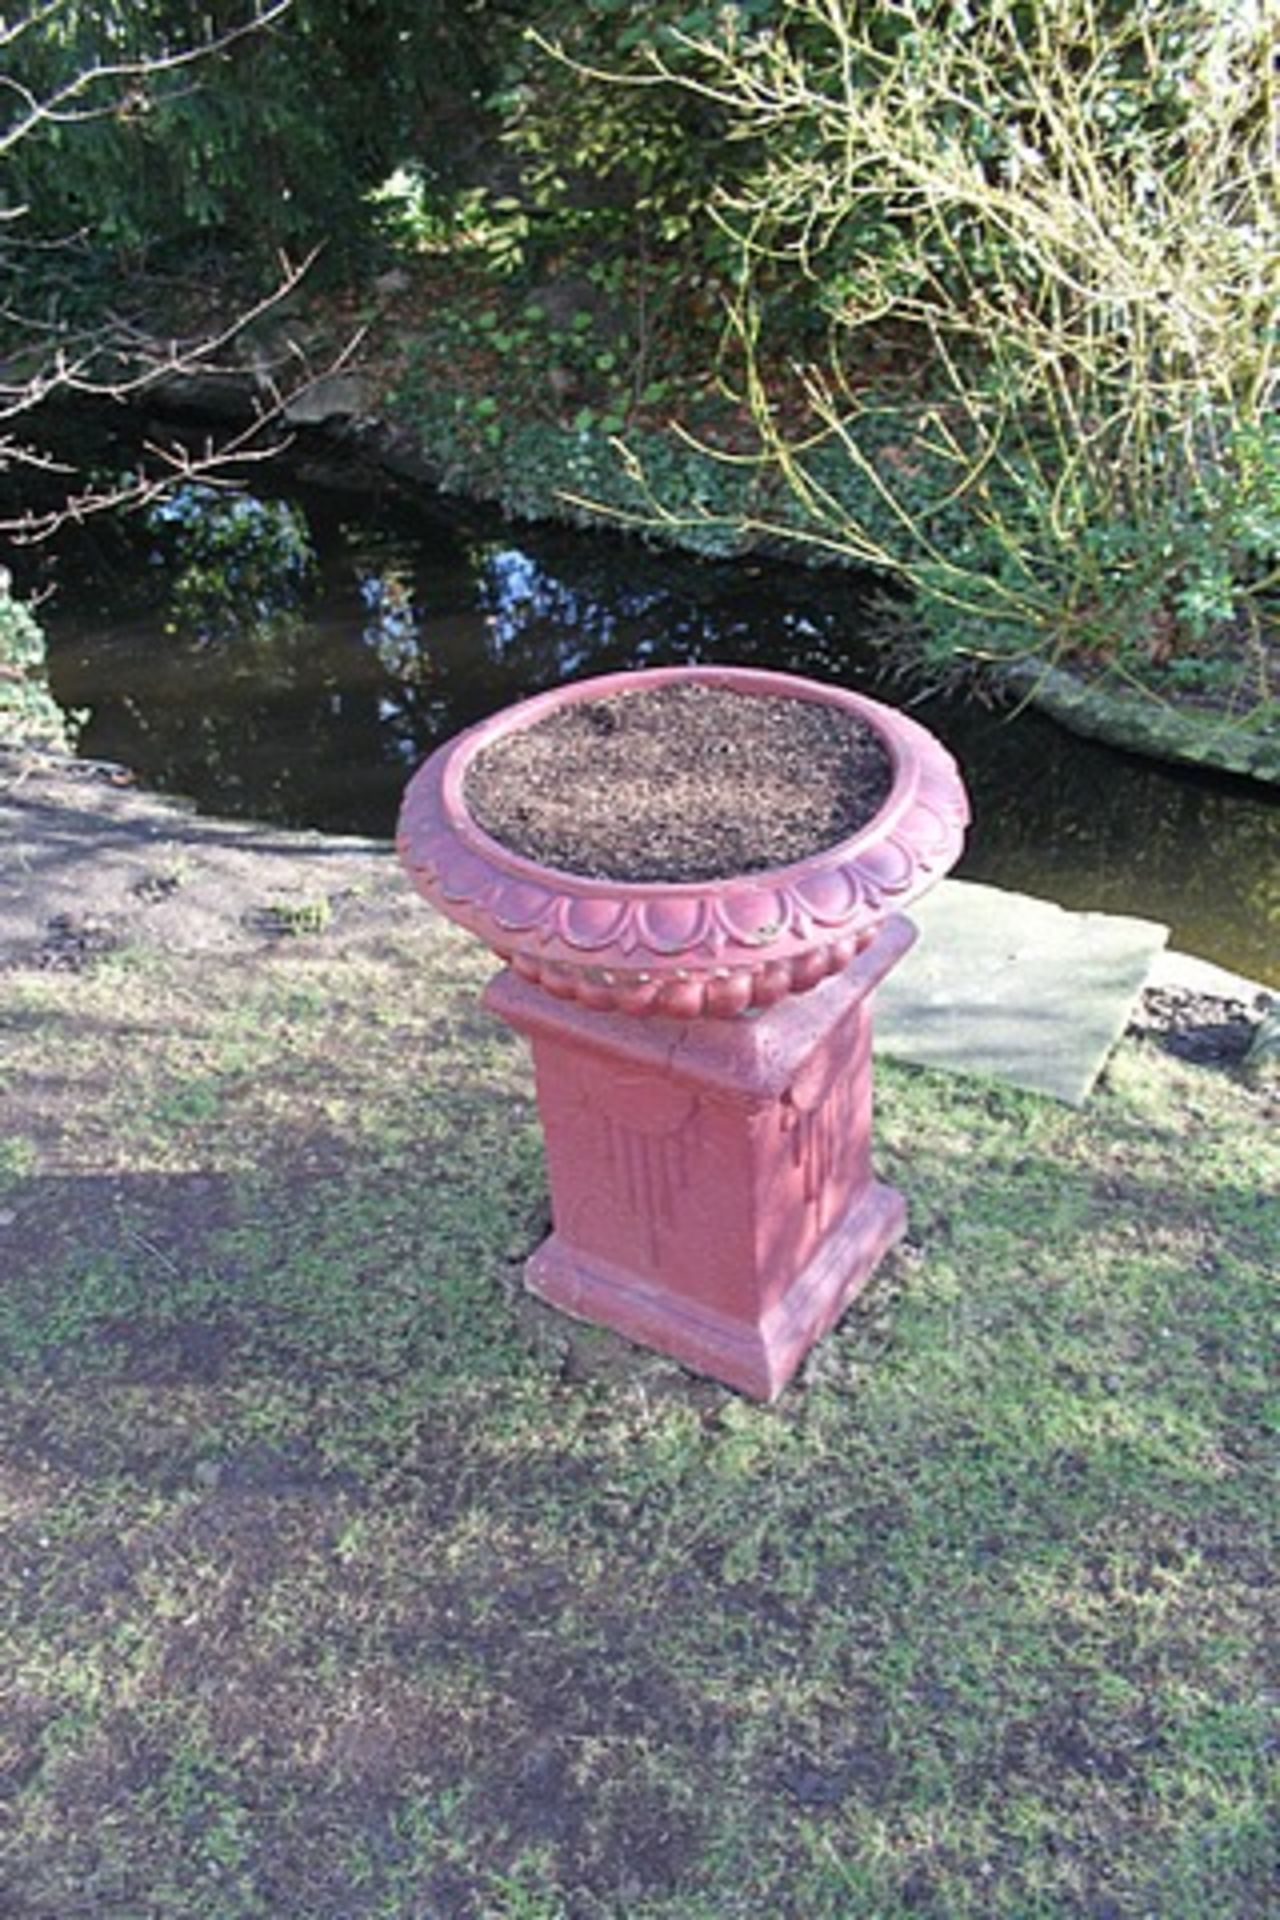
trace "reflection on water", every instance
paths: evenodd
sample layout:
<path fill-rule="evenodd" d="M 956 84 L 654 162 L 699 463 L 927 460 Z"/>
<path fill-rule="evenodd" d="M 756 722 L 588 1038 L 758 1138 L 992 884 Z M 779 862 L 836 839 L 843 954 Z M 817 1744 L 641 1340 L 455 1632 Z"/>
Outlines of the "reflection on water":
<path fill-rule="evenodd" d="M 718 661 L 783 668 L 894 698 L 878 680 L 857 581 L 784 567 L 688 561 L 610 537 L 513 527 L 472 512 L 414 516 L 301 496 L 315 551 L 308 594 L 296 608 L 217 630 L 183 621 L 155 535 L 137 524 L 93 527 L 60 556 L 58 598 L 45 610 L 57 697 L 90 715 L 81 743 L 87 755 L 123 761 L 153 785 L 190 796 L 205 810 L 339 831 L 388 836 L 408 772 L 443 738 L 506 703 L 572 677 L 652 665 Z M 1165 768 L 1079 741 L 1033 713 L 1012 720 L 967 702 L 933 700 L 912 707 L 958 756 L 974 799 L 976 823 L 962 873 L 1078 906 L 1137 914 L 1170 923 L 1176 944 L 1280 985 L 1280 810 L 1260 789 Z"/>

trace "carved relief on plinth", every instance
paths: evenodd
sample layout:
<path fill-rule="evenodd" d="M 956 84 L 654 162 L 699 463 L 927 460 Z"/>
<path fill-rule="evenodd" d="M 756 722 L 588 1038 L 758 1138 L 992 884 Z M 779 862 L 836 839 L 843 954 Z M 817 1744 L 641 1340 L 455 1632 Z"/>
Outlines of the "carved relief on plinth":
<path fill-rule="evenodd" d="M 832 1194 L 848 1190 L 855 1168 L 858 1143 L 856 1131 L 857 1101 L 854 1088 L 837 1080 L 821 1105 L 808 1111 L 786 1099 L 783 1104 L 779 1122 L 789 1138 L 790 1157 L 801 1176 L 804 1203 L 821 1211 L 830 1207 Z"/>
<path fill-rule="evenodd" d="M 697 1141 L 698 1096 L 653 1072 L 601 1070 L 599 1063 L 582 1059 L 539 1072 L 539 1097 L 545 1125 L 558 1136 L 553 1176 L 563 1168 L 557 1225 L 573 1242 L 591 1248 L 606 1238 L 616 1251 L 623 1246 L 655 1272 L 661 1270 L 665 1246 L 688 1226 L 683 1214 L 692 1176 L 690 1163 Z"/>

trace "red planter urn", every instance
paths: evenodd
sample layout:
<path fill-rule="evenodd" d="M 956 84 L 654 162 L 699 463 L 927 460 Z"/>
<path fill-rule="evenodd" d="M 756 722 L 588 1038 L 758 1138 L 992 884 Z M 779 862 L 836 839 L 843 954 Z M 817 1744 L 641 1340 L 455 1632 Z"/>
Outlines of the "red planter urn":
<path fill-rule="evenodd" d="M 399 823 L 398 852 L 413 883 L 431 904 L 480 937 L 506 964 L 485 992 L 486 1005 L 531 1041 L 555 1228 L 525 1267 L 528 1288 L 571 1314 L 612 1328 L 756 1398 L 773 1399 L 811 1347 L 838 1319 L 906 1225 L 903 1197 L 871 1172 L 871 1001 L 874 988 L 916 937 L 901 910 L 949 870 L 960 854 L 969 807 L 952 758 L 926 730 L 894 709 L 834 686 L 756 669 L 697 666 L 612 675 L 559 687 L 501 712 L 438 748 L 409 783 Z M 566 706 L 681 681 L 841 707 L 872 727 L 890 763 L 889 791 L 872 819 L 847 837 L 791 864 L 717 880 L 642 883 L 594 878 L 536 862 L 505 847 L 476 823 L 463 796 L 468 767 L 489 744 Z"/>

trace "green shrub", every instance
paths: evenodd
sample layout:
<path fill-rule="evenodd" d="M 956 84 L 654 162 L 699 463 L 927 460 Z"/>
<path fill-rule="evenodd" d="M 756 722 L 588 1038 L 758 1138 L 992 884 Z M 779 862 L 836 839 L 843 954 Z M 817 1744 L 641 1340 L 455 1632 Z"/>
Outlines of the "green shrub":
<path fill-rule="evenodd" d="M 1279 120 L 1267 8 L 1200 0 L 1161 10 L 1098 0 L 974 8 L 951 0 L 789 0 L 772 26 L 742 25 L 730 10 L 711 31 L 683 35 L 677 61 L 659 44 L 641 49 L 626 80 L 660 82 L 706 101 L 755 164 L 725 175 L 708 214 L 737 247 L 738 283 L 730 308 L 738 395 L 756 426 L 760 460 L 782 479 L 798 508 L 803 540 L 904 575 L 916 587 L 941 652 L 1073 654 L 1133 665 L 1249 643 L 1272 621 L 1280 546 L 1280 462 L 1273 416 L 1280 303 L 1275 257 Z M 780 322 L 778 288 L 790 281 L 826 319 L 824 350 L 796 349 L 793 290 Z"/>
<path fill-rule="evenodd" d="M 69 745 L 72 725 L 52 697 L 45 674 L 45 638 L 29 607 L 11 597 L 7 582 L 0 582 L 0 745 L 29 744 L 60 747 Z"/>
<path fill-rule="evenodd" d="M 323 247 L 326 263 L 346 268 L 361 261 L 372 237 L 364 197 L 400 162 L 428 145 L 433 175 L 450 178 L 449 143 L 437 137 L 439 122 L 467 114 L 474 96 L 496 82 L 492 8 L 435 0 L 300 0 L 283 8 L 252 2 L 211 7 L 185 0 L 60 0 L 55 5 L 27 8 L 3 37 L 7 101 L 0 113 L 0 143 L 10 204 L 23 206 L 23 238 L 62 242 L 58 255 L 16 255 L 5 262 L 10 272 L 68 290 L 120 266 L 188 261 L 203 240 L 278 274 L 278 251 Z M 28 106 L 71 88 L 61 112 L 26 121 Z"/>

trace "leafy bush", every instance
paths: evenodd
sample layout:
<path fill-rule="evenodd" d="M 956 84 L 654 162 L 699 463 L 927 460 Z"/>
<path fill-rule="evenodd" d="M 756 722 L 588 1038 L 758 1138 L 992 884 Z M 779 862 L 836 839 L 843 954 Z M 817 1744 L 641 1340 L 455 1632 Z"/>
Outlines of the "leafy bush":
<path fill-rule="evenodd" d="M 27 605 L 12 598 L 6 579 L 0 582 L 0 745 L 30 744 L 62 747 L 68 745 L 72 726 L 50 694 L 45 673 L 45 642 L 43 632 Z"/>
<path fill-rule="evenodd" d="M 803 516 L 802 538 L 903 574 L 918 588 L 940 652 L 1067 652 L 1138 665 L 1257 635 L 1273 615 L 1280 533 L 1274 400 L 1280 316 L 1274 258 L 1280 113 L 1272 82 L 1268 8 L 1201 0 L 1168 9 L 1136 8 L 1111 0 L 1061 0 L 1031 9 L 933 0 L 789 0 L 774 25 L 744 24 L 728 10 L 711 33 L 680 35 L 678 62 L 660 46 L 643 47 L 632 71 L 707 101 L 756 161 L 719 184 L 709 214 L 737 248 L 738 283 L 731 314 L 741 396 L 755 423 L 762 460 L 784 479 Z M 796 356 L 794 337 L 777 325 L 777 287 L 790 278 L 826 318 L 824 351 Z"/>
<path fill-rule="evenodd" d="M 429 143 L 434 174 L 449 178 L 448 144 L 428 135 L 494 81 L 484 7 L 404 0 L 296 0 L 284 6 L 251 0 L 212 8 L 181 0 L 60 0 L 55 6 L 34 8 L 3 37 L 7 87 L 0 129 L 10 202 L 25 207 L 24 237 L 64 243 L 58 260 L 20 255 L 6 264 L 28 276 L 61 265 L 68 285 L 122 262 L 145 265 L 189 255 L 203 237 L 278 269 L 277 250 L 324 246 L 326 258 L 343 267 L 359 260 L 372 237 L 363 199 L 397 164 Z M 75 89 L 63 112 L 38 117 L 18 138 L 30 102 L 50 99 L 67 86 Z"/>

